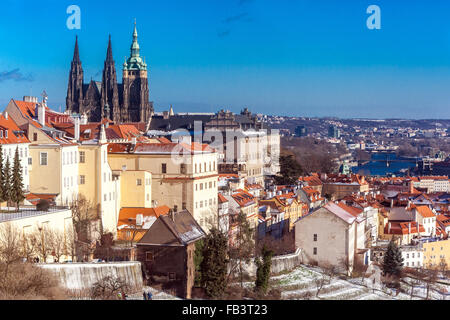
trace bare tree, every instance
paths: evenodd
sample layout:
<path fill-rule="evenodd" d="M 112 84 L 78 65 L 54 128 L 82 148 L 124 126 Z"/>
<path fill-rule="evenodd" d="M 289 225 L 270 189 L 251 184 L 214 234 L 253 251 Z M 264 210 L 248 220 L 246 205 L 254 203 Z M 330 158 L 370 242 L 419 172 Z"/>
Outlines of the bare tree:
<path fill-rule="evenodd" d="M 408 277 L 409 275 L 410 280 L 408 284 L 411 286 L 410 299 L 412 300 L 414 294 L 414 290 L 416 286 L 417 288 L 422 282 L 424 274 L 423 269 L 420 267 L 416 269 L 409 269 L 407 273 Z"/>
<path fill-rule="evenodd" d="M 442 257 L 440 260 L 439 265 L 439 269 L 441 273 L 442 276 L 445 277 L 446 277 L 446 274 L 448 270 L 448 265 L 445 259 L 445 258 Z"/>
<path fill-rule="evenodd" d="M 360 276 L 361 278 L 361 284 L 364 284 L 364 280 L 366 277 L 367 273 L 368 265 L 366 265 L 361 261 L 359 259 L 355 259 L 354 267 L 353 270 L 353 274 L 356 276 Z"/>
<path fill-rule="evenodd" d="M 66 257 L 70 257 L 72 261 L 74 261 L 76 257 L 76 234 L 73 227 L 66 229 L 64 244 L 65 242 L 65 255 Z"/>
<path fill-rule="evenodd" d="M 54 258 L 56 262 L 60 262 L 61 257 L 64 255 L 65 251 L 65 237 L 64 232 L 58 229 L 52 229 L 54 230 L 49 230 L 47 233 L 48 238 L 47 240 L 49 245 L 51 249 L 51 254 Z"/>
<path fill-rule="evenodd" d="M 9 268 L 13 263 L 20 261 L 21 257 L 20 252 L 20 235 L 18 229 L 13 225 L 9 222 L 0 224 L 0 260 L 5 264 L 4 273 L 5 278 L 8 274 Z"/>
<path fill-rule="evenodd" d="M 117 298 L 118 293 L 126 293 L 129 289 L 125 281 L 119 277 L 111 276 L 106 276 L 94 284 L 91 290 L 91 297 L 94 299 L 109 300 Z"/>
<path fill-rule="evenodd" d="M 33 257 L 37 256 L 36 255 L 36 251 L 38 243 L 37 244 L 36 234 L 32 232 L 27 233 L 23 232 L 20 239 L 20 255 L 28 262 L 32 262 Z"/>
<path fill-rule="evenodd" d="M 43 263 L 47 262 L 48 258 L 51 256 L 52 250 L 52 233 L 50 229 L 46 226 L 40 226 L 35 229 L 33 236 L 36 240 L 36 250 L 39 257 Z"/>
<path fill-rule="evenodd" d="M 333 277 L 337 274 L 337 270 L 336 267 L 330 264 L 325 264 L 321 266 L 322 271 L 322 275 L 314 277 L 314 282 L 316 286 L 316 297 L 319 297 L 320 292 L 323 288 L 325 285 L 329 285 L 330 284 Z"/>
<path fill-rule="evenodd" d="M 431 290 L 432 290 L 437 281 L 439 270 L 436 268 L 432 268 L 430 265 L 429 269 L 424 269 L 424 280 L 426 284 L 426 298 L 424 299 L 428 300 L 429 298 L 430 289 Z"/>

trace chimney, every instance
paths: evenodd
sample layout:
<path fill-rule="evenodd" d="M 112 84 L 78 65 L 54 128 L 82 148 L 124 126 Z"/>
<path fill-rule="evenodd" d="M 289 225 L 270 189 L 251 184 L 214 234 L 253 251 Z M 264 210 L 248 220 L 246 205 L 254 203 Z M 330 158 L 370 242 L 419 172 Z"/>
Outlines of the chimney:
<path fill-rule="evenodd" d="M 392 209 L 394 205 L 392 204 L 394 204 L 394 200 L 392 199 L 391 198 L 390 206 Z"/>
<path fill-rule="evenodd" d="M 80 138 L 80 119 L 79 117 L 75 117 L 74 120 L 74 138 L 78 141 Z"/>
<path fill-rule="evenodd" d="M 45 124 L 45 105 L 43 103 L 39 103 L 37 106 L 37 115 L 38 121 L 43 127 Z"/>
<path fill-rule="evenodd" d="M 81 115 L 81 124 L 84 125 L 88 123 L 88 120 L 86 114 L 82 114 L 84 115 Z"/>
<path fill-rule="evenodd" d="M 135 145 L 136 145 L 137 142 L 136 137 L 133 137 L 132 140 L 132 144 Z"/>
<path fill-rule="evenodd" d="M 388 222 L 388 234 L 390 234 L 391 226 L 391 222 Z"/>
<path fill-rule="evenodd" d="M 105 127 L 102 123 L 101 127 L 99 141 L 99 143 L 105 143 L 107 142 L 106 138 L 106 134 Z"/>
<path fill-rule="evenodd" d="M 408 229 L 410 235 L 411 233 L 411 222 L 409 222 Z"/>
<path fill-rule="evenodd" d="M 175 222 L 174 217 L 174 212 L 171 208 L 169 211 L 169 215 L 173 222 Z"/>
<path fill-rule="evenodd" d="M 136 217 L 136 226 L 137 226 L 141 227 L 143 224 L 143 214 L 137 214 Z"/>
<path fill-rule="evenodd" d="M 407 209 L 409 210 L 411 207 L 411 202 L 408 198 Z"/>
<path fill-rule="evenodd" d="M 5 110 L 4 115 L 5 119 L 8 120 L 8 112 L 6 111 Z"/>

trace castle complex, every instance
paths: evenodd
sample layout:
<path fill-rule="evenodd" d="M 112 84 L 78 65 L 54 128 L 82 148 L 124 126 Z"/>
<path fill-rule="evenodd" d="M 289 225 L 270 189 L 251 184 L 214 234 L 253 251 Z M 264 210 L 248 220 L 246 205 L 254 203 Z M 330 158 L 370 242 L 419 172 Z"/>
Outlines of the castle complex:
<path fill-rule="evenodd" d="M 153 111 L 153 103 L 149 101 L 149 92 L 147 66 L 144 59 L 140 55 L 140 48 L 137 40 L 138 36 L 135 23 L 130 56 L 123 64 L 123 83 L 117 83 L 117 78 L 111 43 L 111 36 L 109 39 L 106 58 L 101 82 L 91 80 L 90 83 L 84 83 L 82 65 L 79 54 L 78 41 L 76 37 L 74 54 L 70 70 L 66 101 L 66 111 L 82 115 L 85 114 L 90 122 L 98 122 L 105 118 L 110 119 L 117 123 L 122 122 L 147 122 Z"/>

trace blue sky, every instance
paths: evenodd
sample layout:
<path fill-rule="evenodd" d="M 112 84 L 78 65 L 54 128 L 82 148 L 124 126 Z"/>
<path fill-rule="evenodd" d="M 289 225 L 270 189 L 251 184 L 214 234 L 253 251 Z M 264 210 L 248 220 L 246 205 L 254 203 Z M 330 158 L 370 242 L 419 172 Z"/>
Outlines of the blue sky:
<path fill-rule="evenodd" d="M 113 52 L 120 83 L 122 63 L 129 53 L 134 17 L 137 21 L 141 52 L 150 68 L 150 97 L 157 111 L 166 110 L 171 103 L 176 111 L 216 112 L 220 107 L 238 111 L 246 106 L 255 112 L 284 115 L 386 118 L 398 117 L 413 118 L 450 118 L 450 25 L 448 21 L 450 1 L 398 0 L 383 1 L 287 0 L 227 0 L 105 1 L 47 0 L 35 1 L 3 0 L 0 4 L 0 103 L 1 110 L 11 98 L 21 99 L 23 95 L 38 95 L 45 89 L 52 107 L 64 110 L 69 68 L 73 53 L 75 35 L 79 36 L 80 53 L 86 82 L 93 78 L 100 81 L 109 33 L 112 38 Z M 66 28 L 67 6 L 75 4 L 81 8 L 81 30 L 70 30 Z M 376 3 L 381 9 L 381 30 L 368 30 L 366 7 Z"/>

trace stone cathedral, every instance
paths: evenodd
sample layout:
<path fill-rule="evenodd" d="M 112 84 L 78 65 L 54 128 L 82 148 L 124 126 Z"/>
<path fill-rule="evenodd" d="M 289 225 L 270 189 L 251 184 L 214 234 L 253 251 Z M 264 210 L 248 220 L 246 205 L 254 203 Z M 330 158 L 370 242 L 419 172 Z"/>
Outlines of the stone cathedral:
<path fill-rule="evenodd" d="M 135 22 L 130 57 L 123 63 L 123 83 L 117 83 L 117 78 L 111 43 L 111 36 L 109 39 L 106 58 L 101 82 L 91 80 L 89 84 L 85 84 L 83 80 L 83 71 L 78 48 L 78 39 L 76 36 L 74 54 L 70 70 L 66 101 L 66 111 L 82 115 L 85 114 L 90 122 L 99 122 L 105 118 L 112 120 L 116 123 L 131 122 L 147 122 L 153 111 L 153 103 L 149 101 L 149 92 L 147 68 L 145 61 L 140 55 L 140 48 L 137 40 L 138 36 Z"/>

